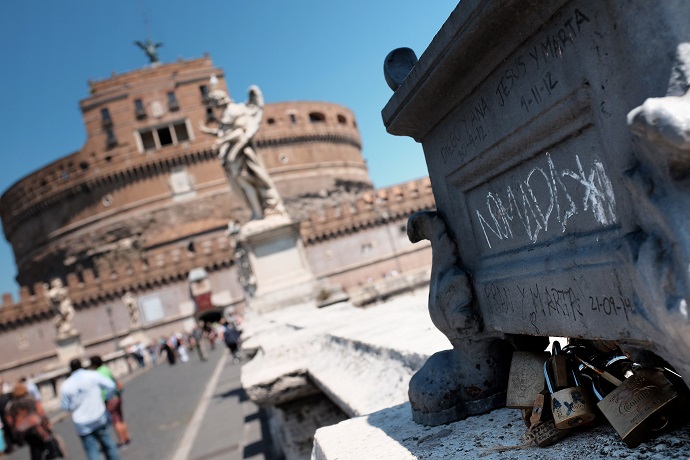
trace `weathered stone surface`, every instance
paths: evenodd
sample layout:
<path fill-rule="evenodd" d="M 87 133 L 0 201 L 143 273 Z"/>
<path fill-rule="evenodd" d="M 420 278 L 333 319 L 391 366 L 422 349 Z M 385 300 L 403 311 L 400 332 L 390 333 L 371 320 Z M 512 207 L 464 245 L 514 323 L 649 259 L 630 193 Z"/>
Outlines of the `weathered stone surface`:
<path fill-rule="evenodd" d="M 406 403 L 365 416 L 352 419 L 317 430 L 311 460 L 360 459 L 395 460 L 479 458 L 488 460 L 559 459 L 579 459 L 630 458 L 686 459 L 690 454 L 690 424 L 664 434 L 633 449 L 627 447 L 609 425 L 604 424 L 583 431 L 572 431 L 567 437 L 549 448 L 521 447 L 525 426 L 517 409 L 500 409 L 487 414 L 437 427 L 422 427 L 414 423 L 409 416 L 410 406 Z"/>
<path fill-rule="evenodd" d="M 453 345 L 453 349 L 435 353 L 413 377 L 410 382 L 409 396 L 415 421 L 428 425 L 439 425 L 489 411 L 504 404 L 506 396 L 504 384 L 507 380 L 512 347 L 505 341 L 484 333 L 480 316 L 474 306 L 469 276 L 462 266 L 455 243 L 443 219 L 435 212 L 420 212 L 410 218 L 408 224 L 408 235 L 413 243 L 425 238 L 431 241 L 433 260 L 431 275 L 429 302 L 429 312 L 434 325 L 447 336 Z"/>
<path fill-rule="evenodd" d="M 268 410 L 273 441 L 279 444 L 286 460 L 295 460 L 308 459 L 312 450 L 314 434 L 319 427 L 336 424 L 349 418 L 334 404 L 323 393 L 305 398 L 296 400 Z"/>
<path fill-rule="evenodd" d="M 389 87 L 394 91 L 398 89 L 406 77 L 412 69 L 418 60 L 413 50 L 409 48 L 399 48 L 390 52 L 386 57 L 384 61 L 384 76 Z"/>
<path fill-rule="evenodd" d="M 246 250 L 256 289 L 247 298 L 250 307 L 255 311 L 261 313 L 314 300 L 316 285 L 299 233 L 299 224 L 293 221 L 285 214 L 273 214 L 259 220 L 253 220 L 243 225 L 236 239 Z"/>
<path fill-rule="evenodd" d="M 383 117 L 389 133 L 413 137 L 423 145 L 439 213 L 446 221 L 474 293 L 471 306 L 481 315 L 485 332 L 614 340 L 638 357 L 644 347 L 663 357 L 690 382 L 690 321 L 686 307 L 690 292 L 690 257 L 688 197 L 687 48 L 677 44 L 690 41 L 690 3 L 678 1 L 659 3 L 580 0 L 547 2 L 516 0 L 489 2 L 461 1 L 384 110 Z"/>
<path fill-rule="evenodd" d="M 246 322 L 244 348 L 254 348 L 259 350 L 255 358 L 243 366 L 242 383 L 250 398 L 261 405 L 275 405 L 278 401 L 284 404 L 286 394 L 298 395 L 297 375 L 309 377 L 301 382 L 304 388 L 315 386 L 324 393 L 349 416 L 362 415 L 406 401 L 409 379 L 432 353 L 448 347 L 448 341 L 433 327 L 426 311 L 426 289 L 411 295 L 404 295 L 367 309 L 358 309 L 347 303 L 343 303 L 320 309 L 306 305 L 279 310 L 257 317 L 250 317 Z M 292 385 L 290 393 L 286 391 L 286 381 Z"/>

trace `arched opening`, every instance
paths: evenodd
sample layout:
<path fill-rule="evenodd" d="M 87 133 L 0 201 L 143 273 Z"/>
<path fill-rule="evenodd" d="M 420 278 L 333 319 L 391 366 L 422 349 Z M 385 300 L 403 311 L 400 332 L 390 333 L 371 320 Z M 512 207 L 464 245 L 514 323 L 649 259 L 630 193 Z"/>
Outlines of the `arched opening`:
<path fill-rule="evenodd" d="M 311 112 L 309 115 L 310 122 L 314 123 L 318 123 L 325 122 L 326 119 L 324 114 L 319 112 Z"/>

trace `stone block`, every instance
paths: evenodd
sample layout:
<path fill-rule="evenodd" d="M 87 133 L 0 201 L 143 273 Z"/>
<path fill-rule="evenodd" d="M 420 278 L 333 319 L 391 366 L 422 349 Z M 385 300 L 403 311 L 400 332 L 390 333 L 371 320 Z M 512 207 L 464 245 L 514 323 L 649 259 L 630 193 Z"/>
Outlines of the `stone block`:
<path fill-rule="evenodd" d="M 2 293 L 2 305 L 3 307 L 8 306 L 14 304 L 14 302 L 13 297 L 11 293 Z"/>
<path fill-rule="evenodd" d="M 689 49 L 690 29 L 686 26 L 690 11 L 688 2 L 605 2 L 590 0 L 560 0 L 546 3 L 533 0 L 512 0 L 499 2 L 463 1 L 456 8 L 382 112 L 389 133 L 412 137 L 423 145 L 439 216 L 444 221 L 458 251 L 456 264 L 470 280 L 470 296 L 458 303 L 430 309 L 448 333 L 474 315 L 481 319 L 484 336 L 506 337 L 510 335 L 559 336 L 616 341 L 637 360 L 646 348 L 666 359 L 690 384 L 690 321 L 687 304 L 690 297 L 690 195 Z M 432 298 L 436 282 L 440 300 L 452 282 L 448 279 L 435 281 L 432 267 Z M 442 315 L 457 315 L 445 327 Z M 436 276 L 449 275 L 438 269 Z"/>
<path fill-rule="evenodd" d="M 567 438 L 547 448 L 526 445 L 521 441 L 526 429 L 521 419 L 519 410 L 503 408 L 484 415 L 474 417 L 442 426 L 422 429 L 410 419 L 410 405 L 405 403 L 366 416 L 354 418 L 316 431 L 311 459 L 316 460 L 357 459 L 402 460 L 456 458 L 496 460 L 561 459 L 586 460 L 616 458 L 687 458 L 690 454 L 690 425 L 686 424 L 660 436 L 634 449 L 628 448 L 609 425 L 604 424 L 584 430 L 571 431 Z"/>

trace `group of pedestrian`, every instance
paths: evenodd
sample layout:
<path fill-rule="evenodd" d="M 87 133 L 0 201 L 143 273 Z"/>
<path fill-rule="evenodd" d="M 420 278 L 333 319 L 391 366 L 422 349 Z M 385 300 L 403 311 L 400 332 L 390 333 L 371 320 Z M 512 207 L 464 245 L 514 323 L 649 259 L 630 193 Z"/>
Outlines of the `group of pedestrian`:
<path fill-rule="evenodd" d="M 186 337 L 181 333 L 173 333 L 168 337 L 162 336 L 159 340 L 159 354 L 165 353 L 169 365 L 175 365 L 178 360 L 183 363 L 189 361 L 189 356 L 186 349 Z"/>
<path fill-rule="evenodd" d="M 161 336 L 158 341 L 156 355 L 165 355 L 167 360 L 170 365 L 175 365 L 178 361 L 183 363 L 189 361 L 189 353 L 194 350 L 201 361 L 207 361 L 207 348 L 214 350 L 216 341 L 220 339 L 224 341 L 231 350 L 234 358 L 237 354 L 239 343 L 239 333 L 233 323 L 223 318 L 217 323 L 210 323 L 203 321 L 199 321 L 190 332 L 186 333 L 175 332 L 167 336 Z"/>
<path fill-rule="evenodd" d="M 122 413 L 122 386 L 99 355 L 90 357 L 89 369 L 84 368 L 80 359 L 73 359 L 69 364 L 70 374 L 60 387 L 60 404 L 62 409 L 70 412 L 73 423 L 81 441 L 88 460 L 99 460 L 101 451 L 107 460 L 119 460 L 118 448 L 131 444 L 128 428 Z M 63 441 L 53 432 L 53 428 L 41 405 L 41 396 L 37 386 L 29 379 L 22 378 L 10 390 L 0 378 L 0 457 L 25 444 L 29 447 L 31 460 L 46 460 L 65 457 Z M 155 365 L 156 356 L 165 354 L 170 366 L 178 361 L 185 362 L 189 360 L 187 349 L 195 349 L 201 362 L 207 359 L 206 344 L 214 350 L 216 341 L 223 340 L 235 362 L 239 362 L 240 332 L 233 317 L 231 321 L 221 318 L 220 322 L 211 324 L 200 320 L 188 334 L 177 333 L 161 337 L 157 343 L 136 350 L 142 355 L 147 351 Z M 111 435 L 111 427 L 114 431 L 117 439 L 117 444 Z"/>
<path fill-rule="evenodd" d="M 3 429 L 0 433 L 0 457 L 4 453 L 11 453 L 17 448 L 26 444 L 29 448 L 31 460 L 48 460 L 64 457 L 64 447 L 61 439 L 53 431 L 52 425 L 45 413 L 42 406 L 40 393 L 36 385 L 29 379 L 23 378 L 15 384 L 10 391 L 5 391 L 4 381 L 0 377 L 0 425 Z"/>
<path fill-rule="evenodd" d="M 99 355 L 95 355 L 90 358 L 89 370 L 82 367 L 81 359 L 73 359 L 70 363 L 71 375 L 63 382 L 60 392 L 60 401 L 62 409 L 70 412 L 76 431 L 80 438 L 88 460 L 95 460 L 100 458 L 101 451 L 108 460 L 119 460 L 118 448 L 125 447 L 131 443 L 128 428 L 122 413 L 122 400 L 123 386 L 115 377 Z M 111 426 L 114 430 L 118 441 L 116 445 L 110 431 Z"/>

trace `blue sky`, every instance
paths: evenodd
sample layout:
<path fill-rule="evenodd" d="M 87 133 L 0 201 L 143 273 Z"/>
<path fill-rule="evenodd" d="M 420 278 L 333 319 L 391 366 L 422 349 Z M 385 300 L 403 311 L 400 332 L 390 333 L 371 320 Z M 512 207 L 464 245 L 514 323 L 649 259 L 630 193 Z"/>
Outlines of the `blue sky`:
<path fill-rule="evenodd" d="M 77 0 L 63 1 L 25 0 L 5 3 L 0 18 L 0 49 L 4 63 L 0 79 L 0 125 L 2 129 L 2 166 L 0 170 L 0 194 L 24 176 L 60 157 L 80 149 L 86 137 L 77 103 L 88 95 L 87 81 L 106 78 L 114 71 L 121 73 L 147 65 L 145 54 L 132 43 L 149 37 L 164 44 L 158 53 L 163 62 L 200 57 L 207 51 L 216 65 L 224 69 L 230 93 L 242 101 L 250 84 L 260 85 L 267 102 L 298 100 L 321 100 L 342 104 L 354 110 L 363 139 L 363 154 L 368 162 L 371 177 L 378 188 L 428 175 L 421 147 L 410 138 L 397 138 L 386 133 L 380 113 L 392 93 L 385 83 L 382 70 L 383 61 L 388 52 L 397 47 L 411 47 L 419 57 L 456 5 L 458 0 L 397 1 L 355 0 L 336 2 L 320 0 L 269 1 L 207 0 L 194 2 L 174 0 L 130 0 L 115 2 Z M 9 245 L 3 238 L 0 242 L 0 291 L 17 293 L 15 281 L 16 269 Z"/>

